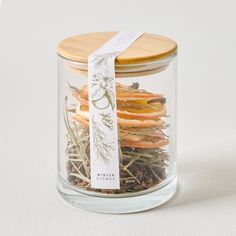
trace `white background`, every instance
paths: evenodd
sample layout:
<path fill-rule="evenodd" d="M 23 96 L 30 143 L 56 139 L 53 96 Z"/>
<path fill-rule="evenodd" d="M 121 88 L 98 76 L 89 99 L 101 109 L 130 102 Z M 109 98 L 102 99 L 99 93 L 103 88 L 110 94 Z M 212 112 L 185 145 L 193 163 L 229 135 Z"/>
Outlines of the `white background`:
<path fill-rule="evenodd" d="M 18 0 L 3 0 L 0 12 L 0 185 L 0 236 L 10 236 L 97 235 L 130 236 L 143 235 L 236 235 L 236 78 L 236 26 L 235 1 L 200 0 L 196 1 L 186 0 L 171 1 L 167 0 L 126 0 L 122 1 L 106 0 L 93 1 L 79 0 Z M 56 192 L 56 125 L 57 121 L 56 108 L 56 45 L 61 39 L 73 35 L 93 31 L 106 31 L 108 30 L 134 30 L 163 34 L 176 40 L 179 45 L 178 124 L 178 163 L 179 189 L 177 194 L 171 201 L 156 209 L 138 214 L 120 215 L 106 215 L 90 213 L 72 208 L 59 199 Z"/>

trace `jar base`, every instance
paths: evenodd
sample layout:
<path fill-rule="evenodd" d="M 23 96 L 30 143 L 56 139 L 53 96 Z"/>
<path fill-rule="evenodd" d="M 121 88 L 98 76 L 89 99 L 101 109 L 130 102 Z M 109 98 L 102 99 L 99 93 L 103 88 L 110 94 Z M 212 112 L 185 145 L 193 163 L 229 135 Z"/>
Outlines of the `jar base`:
<path fill-rule="evenodd" d="M 177 189 L 177 179 L 176 177 L 169 182 L 169 183 L 165 185 L 153 192 L 133 197 L 112 198 L 96 197 L 92 196 L 81 193 L 70 188 L 64 183 L 58 179 L 57 189 L 60 196 L 67 202 L 77 208 L 93 212 L 101 213 L 116 214 L 132 213 L 137 212 L 143 211 L 154 208 L 161 205 L 171 199 L 175 193 Z"/>

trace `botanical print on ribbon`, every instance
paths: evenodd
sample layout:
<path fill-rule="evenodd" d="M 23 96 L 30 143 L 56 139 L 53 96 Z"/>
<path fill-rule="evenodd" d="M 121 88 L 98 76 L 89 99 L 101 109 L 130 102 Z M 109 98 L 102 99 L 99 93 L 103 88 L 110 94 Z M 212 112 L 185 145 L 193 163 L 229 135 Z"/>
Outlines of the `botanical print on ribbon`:
<path fill-rule="evenodd" d="M 115 58 L 138 38 L 143 33 L 129 32 L 120 32 L 114 37 L 89 56 L 88 61 L 88 81 L 89 103 L 89 114 L 90 118 L 89 120 L 90 146 L 91 168 L 91 186 L 95 188 L 106 189 L 120 189 L 119 162 L 119 143 L 117 121 L 116 94 L 115 63 Z"/>

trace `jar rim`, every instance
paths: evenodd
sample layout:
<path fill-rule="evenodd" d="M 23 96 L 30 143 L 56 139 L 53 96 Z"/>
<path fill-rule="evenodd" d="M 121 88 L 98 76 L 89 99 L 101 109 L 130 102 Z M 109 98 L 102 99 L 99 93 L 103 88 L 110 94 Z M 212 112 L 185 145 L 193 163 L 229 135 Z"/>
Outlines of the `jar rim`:
<path fill-rule="evenodd" d="M 124 77 L 128 77 L 141 76 L 153 74 L 158 73 L 164 70 L 168 67 L 170 62 L 175 59 L 177 55 L 177 51 L 166 57 L 165 57 L 161 59 L 153 61 L 149 61 L 145 63 L 125 64 L 115 64 L 115 69 L 116 77 L 120 78 Z M 81 75 L 82 75 L 86 76 L 88 71 L 88 63 L 86 62 L 81 62 L 73 60 L 66 58 L 59 54 L 57 54 L 59 58 L 63 60 L 69 68 L 71 71 L 76 72 Z"/>

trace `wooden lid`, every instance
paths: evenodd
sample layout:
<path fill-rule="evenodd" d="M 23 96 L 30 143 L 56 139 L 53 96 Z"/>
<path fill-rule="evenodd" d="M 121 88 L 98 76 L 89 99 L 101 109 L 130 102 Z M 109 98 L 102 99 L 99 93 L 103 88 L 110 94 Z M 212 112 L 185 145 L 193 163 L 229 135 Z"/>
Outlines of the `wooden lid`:
<path fill-rule="evenodd" d="M 167 57 L 177 52 L 177 44 L 172 40 L 162 36 L 152 34 L 144 33 L 141 37 L 136 40 L 133 44 L 116 58 L 115 64 L 118 65 L 137 64 L 141 64 L 149 62 L 153 62 Z M 64 40 L 59 44 L 57 52 L 61 56 L 69 60 L 87 64 L 87 60 L 89 55 L 113 37 L 113 36 L 119 32 L 98 32 L 94 33 L 91 33 L 79 35 L 68 38 Z"/>

